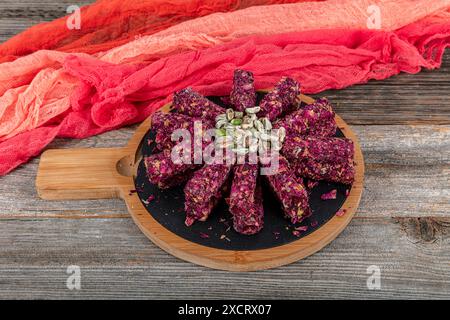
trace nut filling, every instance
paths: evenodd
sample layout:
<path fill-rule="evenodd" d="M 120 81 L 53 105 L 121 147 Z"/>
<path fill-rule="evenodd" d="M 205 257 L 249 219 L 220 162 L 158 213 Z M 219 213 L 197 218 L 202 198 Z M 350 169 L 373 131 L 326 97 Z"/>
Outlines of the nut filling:
<path fill-rule="evenodd" d="M 283 142 L 286 136 L 286 129 L 280 125 L 277 129 L 273 129 L 272 123 L 267 117 L 258 118 L 257 113 L 262 109 L 258 106 L 247 108 L 242 112 L 236 111 L 232 109 L 227 109 L 225 113 L 220 114 L 215 118 L 216 136 L 215 143 L 217 148 L 230 149 L 238 155 L 257 154 L 264 155 L 270 150 L 278 152 L 282 147 Z"/>

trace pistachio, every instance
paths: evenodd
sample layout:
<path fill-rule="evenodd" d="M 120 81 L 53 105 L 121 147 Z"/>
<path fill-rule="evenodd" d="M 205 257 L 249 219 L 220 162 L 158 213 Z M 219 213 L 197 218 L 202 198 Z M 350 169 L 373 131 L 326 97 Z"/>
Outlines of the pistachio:
<path fill-rule="evenodd" d="M 269 144 L 265 141 L 261 141 L 260 139 L 258 146 L 258 152 L 260 153 L 264 153 L 268 150 L 269 146 Z"/>
<path fill-rule="evenodd" d="M 254 120 L 254 127 L 260 132 L 264 132 L 264 126 L 260 120 L 256 120 L 255 122 Z"/>
<path fill-rule="evenodd" d="M 221 129 L 219 128 L 215 131 L 216 135 L 216 136 L 221 137 L 227 136 L 226 135 L 226 130 L 222 128 Z"/>
<path fill-rule="evenodd" d="M 219 114 L 217 117 L 216 115 L 215 122 L 217 122 L 221 120 L 227 120 L 226 114 Z"/>
<path fill-rule="evenodd" d="M 268 118 L 264 117 L 265 118 L 261 118 L 260 120 L 264 126 L 265 130 L 271 130 L 272 128 L 272 124 Z"/>
<path fill-rule="evenodd" d="M 239 111 L 235 111 L 234 113 L 234 117 L 237 118 L 243 118 L 244 114 L 244 113 Z"/>
<path fill-rule="evenodd" d="M 272 141 L 271 144 L 271 146 L 272 150 L 277 151 L 281 150 L 281 146 L 279 142 L 278 141 L 277 139 L 276 141 Z"/>
<path fill-rule="evenodd" d="M 226 149 L 234 147 L 235 145 L 233 141 L 228 141 L 228 140 L 224 142 L 223 147 L 224 148 Z"/>
<path fill-rule="evenodd" d="M 244 112 L 235 111 L 227 108 L 226 113 L 216 116 L 216 137 L 215 142 L 217 147 L 230 149 L 238 155 L 245 155 L 249 153 L 254 153 L 265 154 L 270 150 L 280 150 L 283 142 L 286 136 L 286 131 L 283 127 L 274 130 L 271 121 L 266 117 L 258 118 L 256 114 L 260 111 L 260 107 L 247 108 Z"/>
<path fill-rule="evenodd" d="M 249 151 L 252 153 L 256 153 L 258 150 L 258 144 L 256 143 L 251 143 L 249 146 Z"/>
<path fill-rule="evenodd" d="M 226 116 L 228 121 L 232 121 L 230 120 L 234 119 L 234 110 L 230 108 L 226 110 Z"/>
<path fill-rule="evenodd" d="M 256 138 L 259 138 L 260 133 L 259 132 L 256 128 L 252 127 L 253 128 L 249 128 L 251 129 L 249 130 L 252 135 Z"/>
<path fill-rule="evenodd" d="M 245 131 L 241 129 L 237 129 L 236 131 L 235 129 L 235 133 L 233 137 L 235 142 L 242 145 L 244 143 L 245 135 Z"/>
<path fill-rule="evenodd" d="M 242 119 L 232 119 L 231 122 L 232 125 L 237 126 L 241 125 L 242 123 Z"/>
<path fill-rule="evenodd" d="M 246 116 L 243 116 L 242 120 L 243 124 L 248 124 L 253 122 L 253 121 L 248 115 L 244 115 Z"/>
<path fill-rule="evenodd" d="M 234 130 L 235 132 L 236 126 L 231 125 L 233 124 L 228 123 L 227 125 L 226 123 L 225 129 L 231 133 L 231 135 Z"/>
<path fill-rule="evenodd" d="M 284 142 L 284 141 L 286 137 L 286 129 L 284 127 L 280 127 L 278 130 L 278 134 L 279 140 L 280 143 Z"/>
<path fill-rule="evenodd" d="M 232 150 L 232 151 L 239 155 L 244 155 L 248 153 L 249 151 L 249 149 L 247 148 L 235 148 L 233 149 Z"/>
<path fill-rule="evenodd" d="M 219 129 L 225 127 L 227 123 L 227 121 L 223 119 L 221 119 L 217 121 L 216 124 L 216 128 Z"/>
<path fill-rule="evenodd" d="M 236 127 L 235 132 L 238 136 L 245 136 L 247 131 L 241 128 L 237 128 Z"/>
<path fill-rule="evenodd" d="M 260 135 L 260 139 L 264 141 L 272 141 L 272 137 L 271 135 L 264 132 L 263 131 Z"/>
<path fill-rule="evenodd" d="M 255 107 L 245 109 L 245 112 L 248 114 L 254 114 L 258 113 L 261 109 L 259 106 L 255 106 Z"/>
<path fill-rule="evenodd" d="M 221 142 L 226 141 L 233 141 L 233 137 L 231 136 L 218 136 L 215 141 Z"/>

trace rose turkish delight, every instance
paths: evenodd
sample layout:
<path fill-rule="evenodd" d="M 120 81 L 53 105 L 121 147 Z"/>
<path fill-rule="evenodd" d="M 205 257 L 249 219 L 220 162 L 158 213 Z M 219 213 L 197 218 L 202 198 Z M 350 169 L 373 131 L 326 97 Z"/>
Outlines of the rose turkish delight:
<path fill-rule="evenodd" d="M 325 163 L 317 162 L 310 159 L 294 163 L 294 170 L 297 175 L 303 177 L 320 180 L 324 180 L 346 184 L 352 184 L 354 181 L 355 171 L 353 163 Z"/>
<path fill-rule="evenodd" d="M 271 188 L 281 203 L 286 217 L 290 219 L 292 223 L 300 222 L 303 218 L 310 215 L 309 199 L 307 191 L 300 178 L 296 177 L 286 158 L 280 155 L 279 160 L 278 171 L 274 174 L 264 176 L 267 180 Z"/>
<path fill-rule="evenodd" d="M 258 180 L 259 169 L 258 165 L 245 163 L 240 165 L 235 166 L 229 202 L 230 211 L 233 217 L 233 225 L 235 230 L 242 234 L 250 235 L 259 232 L 263 227 L 263 218 L 264 214 L 262 196 L 262 190 Z"/>
<path fill-rule="evenodd" d="M 184 189 L 185 195 L 185 203 L 186 219 L 185 224 L 188 226 L 192 225 L 196 220 L 205 221 L 208 217 L 221 198 L 223 192 L 223 188 L 230 174 L 231 166 L 220 164 L 214 164 L 212 165 L 207 165 L 195 172 L 191 179 L 187 183 Z"/>
<path fill-rule="evenodd" d="M 175 93 L 173 100 L 173 106 L 174 110 L 180 113 L 193 117 L 205 119 L 215 120 L 217 115 L 225 113 L 225 109 L 212 102 L 202 95 L 195 91 L 191 88 L 186 88 Z"/>
<path fill-rule="evenodd" d="M 337 127 L 335 120 L 335 114 L 327 98 L 322 98 L 309 105 L 307 105 L 301 109 L 295 111 L 274 123 L 274 128 L 285 127 L 287 135 L 302 135 L 323 136 L 323 137 L 335 135 Z"/>
<path fill-rule="evenodd" d="M 327 137 L 318 137 L 308 136 L 304 137 L 292 136 L 287 136 L 283 144 L 282 151 L 289 160 L 294 160 L 299 159 L 310 158 L 320 162 L 331 162 L 338 163 L 347 162 L 354 159 L 354 148 L 353 141 L 347 138 Z"/>
<path fill-rule="evenodd" d="M 190 124 L 194 118 L 186 115 L 172 112 L 168 113 L 164 112 L 155 112 L 152 116 L 152 124 L 151 122 L 152 129 L 157 131 L 164 130 L 168 130 L 174 127 L 179 128 L 188 128 Z"/>
<path fill-rule="evenodd" d="M 190 163 L 173 163 L 171 156 L 171 150 L 167 149 L 159 153 L 154 154 L 145 158 L 144 161 L 146 168 L 147 175 L 151 183 L 156 185 L 160 188 L 163 189 L 175 186 L 181 184 L 189 179 L 197 165 Z"/>
<path fill-rule="evenodd" d="M 174 144 L 171 139 L 171 136 L 174 131 L 178 129 L 187 129 L 189 130 L 193 123 L 194 118 L 182 114 L 176 113 L 170 113 L 156 112 L 152 117 L 152 129 L 156 131 L 155 144 L 156 142 L 157 149 L 162 150 L 166 148 L 171 148 Z"/>
<path fill-rule="evenodd" d="M 247 108 L 255 107 L 256 101 L 256 92 L 254 86 L 254 82 L 253 73 L 243 70 L 237 69 L 234 73 L 233 84 L 232 93 L 231 91 L 230 100 L 231 104 L 233 105 L 235 110 L 243 111 Z"/>
<path fill-rule="evenodd" d="M 289 136 L 284 142 L 281 152 L 292 164 L 297 175 L 314 180 L 325 180 L 347 184 L 351 184 L 354 180 L 355 171 L 353 162 L 354 156 L 354 146 L 352 141 L 344 138 L 324 137 L 301 137 Z"/>
<path fill-rule="evenodd" d="M 261 110 L 258 115 L 260 117 L 266 117 L 273 121 L 282 114 L 290 109 L 295 102 L 296 98 L 299 94 L 299 83 L 292 79 L 291 78 L 283 77 L 273 90 L 266 95 L 263 99 L 260 104 Z"/>
<path fill-rule="evenodd" d="M 191 141 L 194 141 L 194 121 L 202 125 L 202 131 L 205 132 L 206 130 L 214 128 L 214 123 L 210 120 L 203 120 L 198 118 L 194 118 L 186 115 L 175 113 L 166 113 L 158 112 L 153 115 L 152 120 L 152 129 L 156 130 L 156 135 L 155 140 L 156 146 L 158 150 L 169 149 L 176 145 L 177 141 L 172 141 L 172 135 L 175 130 L 185 129 L 189 131 L 191 136 Z"/>

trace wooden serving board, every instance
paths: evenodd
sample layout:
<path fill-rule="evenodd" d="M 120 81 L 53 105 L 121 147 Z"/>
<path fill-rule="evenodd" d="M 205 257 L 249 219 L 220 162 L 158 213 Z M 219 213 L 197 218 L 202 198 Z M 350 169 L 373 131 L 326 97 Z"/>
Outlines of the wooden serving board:
<path fill-rule="evenodd" d="M 167 252 L 181 259 L 212 268 L 233 271 L 248 271 L 272 268 L 291 263 L 313 254 L 325 246 L 338 236 L 348 224 L 354 215 L 359 204 L 363 188 L 364 164 L 362 152 L 356 136 L 349 127 L 340 117 L 336 115 L 336 121 L 343 134 L 354 142 L 355 149 L 356 177 L 349 194 L 341 208 L 346 210 L 346 214 L 340 217 L 334 216 L 319 228 L 310 234 L 286 244 L 267 249 L 249 250 L 227 250 L 210 247 L 190 241 L 172 232 L 159 223 L 147 210 L 136 192 L 129 192 L 135 189 L 135 178 L 141 158 L 141 142 L 151 126 L 150 119 L 145 120 L 138 128 L 126 147 L 118 148 L 67 149 L 49 150 L 42 154 L 36 181 L 36 186 L 38 194 L 41 198 L 49 200 L 120 198 L 124 200 L 133 219 L 143 233 L 153 242 Z M 307 104 L 312 103 L 314 99 L 300 94 L 300 99 Z M 162 111 L 166 112 L 170 111 L 170 104 L 163 107 Z"/>

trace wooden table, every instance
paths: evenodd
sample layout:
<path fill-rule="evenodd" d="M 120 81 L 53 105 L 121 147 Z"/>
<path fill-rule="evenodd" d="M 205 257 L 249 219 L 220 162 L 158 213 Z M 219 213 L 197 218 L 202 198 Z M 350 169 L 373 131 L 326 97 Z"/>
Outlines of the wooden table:
<path fill-rule="evenodd" d="M 38 158 L 0 179 L 0 298 L 247 298 L 450 298 L 450 52 L 448 52 L 441 69 L 413 75 L 402 74 L 385 81 L 376 81 L 342 90 L 323 93 L 335 103 L 337 112 L 350 124 L 359 136 L 366 162 L 366 178 L 364 194 L 358 213 L 346 230 L 333 242 L 317 254 L 291 265 L 267 271 L 248 273 L 231 273 L 212 270 L 181 261 L 167 254 L 147 240 L 134 224 L 121 200 L 53 202 L 40 200 L 35 193 L 34 180 L 39 162 Z M 70 1 L 3 0 L 0 6 L 0 41 L 4 40 L 35 23 L 64 15 Z M 134 131 L 131 127 L 83 140 L 57 140 L 49 148 L 104 147 L 124 145 Z M 74 264 L 81 268 L 81 290 L 70 290 L 66 287 L 67 267 Z M 369 290 L 366 283 L 369 276 L 367 270 L 373 264 L 381 269 L 381 290 Z M 82 4 L 90 1 L 77 1 Z"/>

